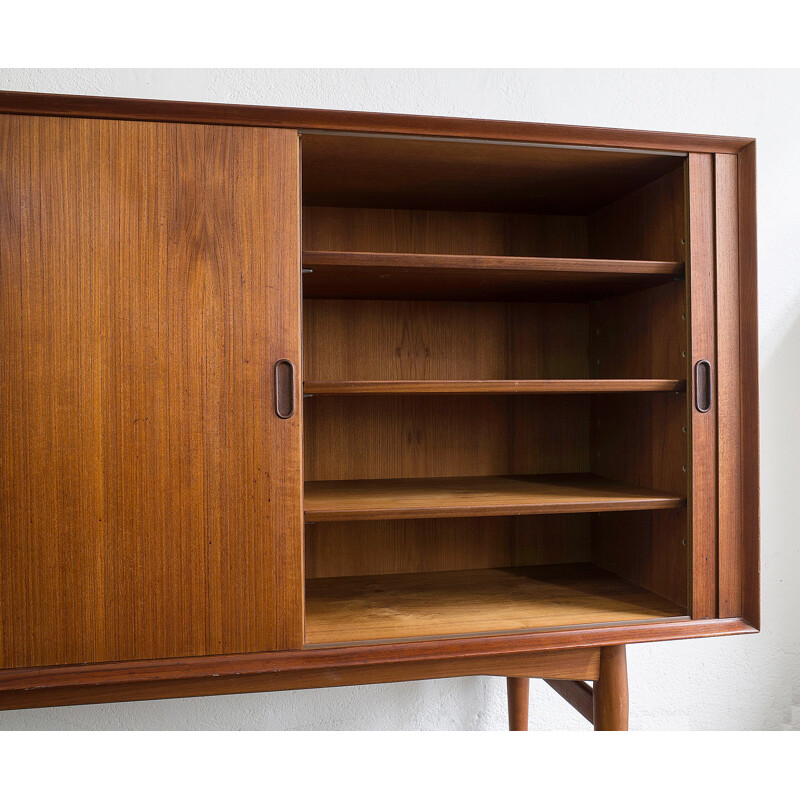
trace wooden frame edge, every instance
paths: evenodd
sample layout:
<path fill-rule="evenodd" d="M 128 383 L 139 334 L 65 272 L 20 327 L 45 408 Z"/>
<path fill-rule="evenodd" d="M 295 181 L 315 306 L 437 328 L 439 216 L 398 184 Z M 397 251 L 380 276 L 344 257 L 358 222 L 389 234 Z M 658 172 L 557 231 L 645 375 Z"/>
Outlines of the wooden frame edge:
<path fill-rule="evenodd" d="M 756 169 L 756 144 L 753 139 L 738 155 L 739 270 L 740 336 L 739 349 L 741 392 L 741 420 L 740 424 L 741 458 L 742 555 L 743 565 L 742 608 L 743 618 L 756 629 L 760 628 L 761 621 L 760 606 L 760 465 L 758 345 Z"/>
<path fill-rule="evenodd" d="M 499 674 L 551 678 L 592 679 L 591 653 L 604 646 L 673 640 L 756 632 L 754 628 L 740 618 L 721 620 L 691 620 L 651 624 L 643 623 L 584 631 L 565 630 L 506 636 L 369 645 L 265 653 L 33 668 L 8 669 L 0 673 L 0 709 L 22 708 L 325 687 L 480 674 Z M 567 666 L 563 660 L 571 653 L 585 658 L 579 669 Z"/>
<path fill-rule="evenodd" d="M 754 141 L 750 138 L 549 124 L 543 123 L 350 111 L 124 98 L 0 91 L 0 113 L 104 118 L 109 119 L 257 126 L 442 137 L 457 137 L 578 146 L 613 147 L 711 153 L 739 153 Z"/>

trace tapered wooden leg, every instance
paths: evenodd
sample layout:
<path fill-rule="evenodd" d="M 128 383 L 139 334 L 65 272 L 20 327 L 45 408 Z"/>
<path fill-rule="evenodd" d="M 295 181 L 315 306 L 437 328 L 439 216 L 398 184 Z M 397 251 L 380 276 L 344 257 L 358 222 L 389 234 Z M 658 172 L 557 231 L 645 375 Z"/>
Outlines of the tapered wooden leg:
<path fill-rule="evenodd" d="M 529 678 L 511 677 L 507 677 L 507 690 L 509 721 L 509 731 L 528 731 L 529 687 Z"/>
<path fill-rule="evenodd" d="M 627 731 L 629 702 L 625 645 L 602 647 L 600 658 L 599 675 L 598 680 L 594 682 L 593 698 L 594 708 L 594 727 L 596 731 Z"/>

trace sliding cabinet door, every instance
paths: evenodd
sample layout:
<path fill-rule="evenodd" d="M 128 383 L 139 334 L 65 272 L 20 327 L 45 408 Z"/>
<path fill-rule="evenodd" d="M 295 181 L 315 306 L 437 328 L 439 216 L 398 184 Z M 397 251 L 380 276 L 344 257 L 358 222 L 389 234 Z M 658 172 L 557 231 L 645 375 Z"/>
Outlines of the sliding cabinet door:
<path fill-rule="evenodd" d="M 272 366 L 282 358 L 299 365 L 298 138 L 293 130 L 0 115 L 0 667 L 176 657 L 296 648 L 302 645 L 302 480 L 299 412 L 286 420 L 276 416 Z"/>
<path fill-rule="evenodd" d="M 715 224 L 713 155 L 691 153 L 688 159 L 688 214 L 689 246 L 687 270 L 690 325 L 687 384 L 690 388 L 689 406 L 690 462 L 687 466 L 690 480 L 689 503 L 690 526 L 689 547 L 690 558 L 691 616 L 697 620 L 717 617 L 717 414 L 718 410 L 715 311 Z"/>

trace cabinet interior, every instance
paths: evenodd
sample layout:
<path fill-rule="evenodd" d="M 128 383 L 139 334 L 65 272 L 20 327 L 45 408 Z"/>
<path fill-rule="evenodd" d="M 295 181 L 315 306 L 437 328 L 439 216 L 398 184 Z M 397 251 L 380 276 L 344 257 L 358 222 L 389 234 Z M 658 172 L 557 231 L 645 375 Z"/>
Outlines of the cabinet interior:
<path fill-rule="evenodd" d="M 397 137 L 308 133 L 302 136 L 303 331 L 306 645 L 477 634 L 684 617 L 691 605 L 687 540 L 688 448 L 685 158 L 681 155 Z"/>

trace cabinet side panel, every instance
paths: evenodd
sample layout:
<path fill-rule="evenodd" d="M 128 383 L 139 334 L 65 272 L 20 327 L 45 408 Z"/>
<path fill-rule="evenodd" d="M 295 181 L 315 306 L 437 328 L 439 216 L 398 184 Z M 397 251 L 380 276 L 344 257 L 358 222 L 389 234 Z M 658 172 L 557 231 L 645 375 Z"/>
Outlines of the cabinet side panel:
<path fill-rule="evenodd" d="M 713 618 L 717 613 L 717 409 L 718 405 L 715 325 L 714 192 L 713 156 L 706 154 L 690 154 L 688 166 L 689 216 L 689 261 L 687 268 L 690 314 L 690 373 L 687 385 L 691 387 L 690 426 L 691 436 L 690 483 L 691 488 L 689 500 L 691 535 L 691 614 L 694 619 Z M 708 361 L 711 368 L 710 409 L 703 414 L 696 407 L 695 365 L 702 360 Z"/>
<path fill-rule="evenodd" d="M 739 232 L 739 274 L 741 398 L 741 452 L 743 565 L 742 608 L 745 619 L 755 627 L 760 627 L 760 554 L 759 537 L 760 515 L 759 488 L 760 480 L 759 457 L 759 389 L 758 366 L 758 327 L 756 225 L 756 145 L 752 142 L 738 154 Z"/>
<path fill-rule="evenodd" d="M 739 340 L 738 192 L 737 159 L 735 155 L 717 154 L 715 158 L 715 205 L 717 322 L 719 495 L 718 500 L 719 531 L 718 548 L 718 600 L 720 617 L 741 616 L 742 542 L 741 509 L 741 414 Z"/>
<path fill-rule="evenodd" d="M 0 241 L 0 354 L 3 463 L 0 467 L 0 623 L 3 667 L 187 656 L 287 648 L 302 643 L 300 420 L 275 417 L 270 367 L 278 357 L 299 361 L 297 139 L 293 131 L 41 117 L 0 117 Z"/>

